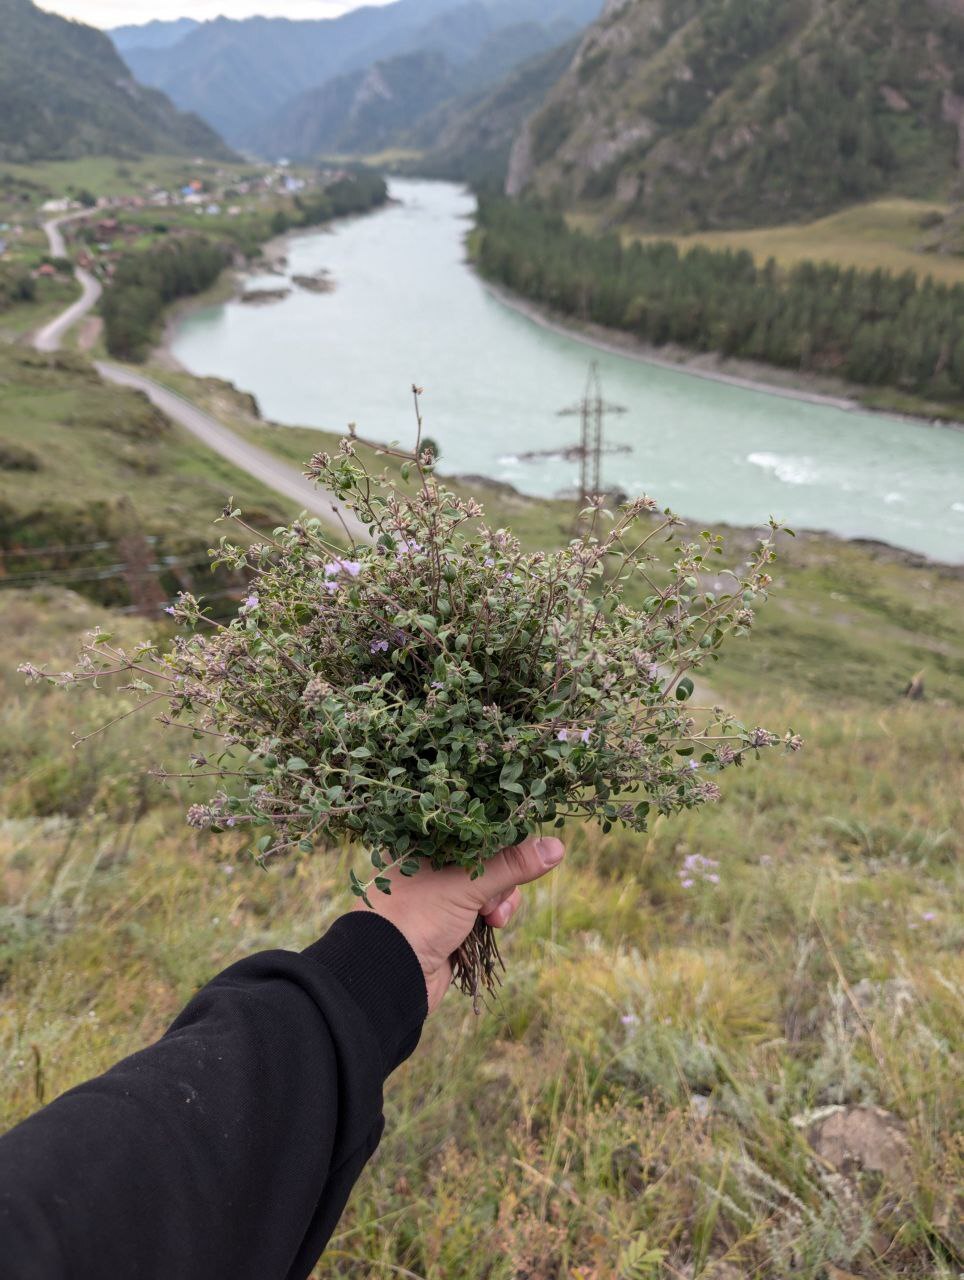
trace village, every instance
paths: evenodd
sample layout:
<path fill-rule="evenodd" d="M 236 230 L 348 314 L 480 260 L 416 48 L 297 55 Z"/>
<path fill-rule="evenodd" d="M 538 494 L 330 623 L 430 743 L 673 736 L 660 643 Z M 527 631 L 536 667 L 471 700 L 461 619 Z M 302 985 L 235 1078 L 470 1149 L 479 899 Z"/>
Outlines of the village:
<path fill-rule="evenodd" d="M 321 192 L 349 175 L 341 168 L 292 168 L 285 159 L 265 169 L 241 165 L 218 165 L 199 159 L 171 164 L 168 182 L 142 181 L 132 172 L 128 190 L 106 194 L 65 185 L 63 192 L 38 201 L 36 191 L 6 183 L 0 186 L 0 274 L 27 274 L 36 283 L 59 282 L 66 285 L 76 264 L 105 283 L 110 281 L 124 253 L 146 248 L 164 236 L 187 232 L 224 233 L 247 253 L 256 239 L 284 226 L 285 212 L 293 203 Z M 69 253 L 66 257 L 51 255 L 43 227 L 52 221 L 60 224 Z"/>

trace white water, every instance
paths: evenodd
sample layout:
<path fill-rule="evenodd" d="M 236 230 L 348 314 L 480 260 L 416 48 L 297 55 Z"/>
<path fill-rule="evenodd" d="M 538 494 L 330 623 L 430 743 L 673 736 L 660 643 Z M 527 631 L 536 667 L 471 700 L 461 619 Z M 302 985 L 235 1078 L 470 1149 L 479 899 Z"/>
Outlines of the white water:
<path fill-rule="evenodd" d="M 487 474 L 533 494 L 554 494 L 575 484 L 578 464 L 561 460 L 519 461 L 519 453 L 573 442 L 578 420 L 558 417 L 555 410 L 581 397 L 589 360 L 598 359 L 606 396 L 629 410 L 608 422 L 608 438 L 631 445 L 633 453 L 606 458 L 604 479 L 632 494 L 646 492 L 688 517 L 755 526 L 772 514 L 793 526 L 877 539 L 947 561 L 964 561 L 964 431 L 781 398 L 594 350 L 576 339 L 544 328 L 492 297 L 465 262 L 463 241 L 473 209 L 472 197 L 451 184 L 396 180 L 391 191 L 400 204 L 291 241 L 289 271 L 296 275 L 329 269 L 337 289 L 326 295 L 296 289 L 282 302 L 259 307 L 232 302 L 195 313 L 183 321 L 172 344 L 175 356 L 194 373 L 224 377 L 256 395 L 267 418 L 339 431 L 354 420 L 361 434 L 380 440 L 413 439 L 410 385 L 424 384 L 427 431 L 441 445 L 444 472 Z"/>

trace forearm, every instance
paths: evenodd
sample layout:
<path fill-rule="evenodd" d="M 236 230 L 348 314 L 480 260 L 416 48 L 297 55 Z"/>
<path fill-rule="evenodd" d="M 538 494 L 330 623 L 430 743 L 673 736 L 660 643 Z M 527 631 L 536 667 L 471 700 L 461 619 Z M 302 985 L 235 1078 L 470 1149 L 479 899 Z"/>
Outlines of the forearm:
<path fill-rule="evenodd" d="M 295 1280 L 307 1276 L 332 1231 L 355 1179 L 381 1133 L 381 1092 L 384 1078 L 416 1045 L 426 1007 L 423 975 L 412 950 L 393 926 L 373 915 L 358 914 L 340 919 L 328 934 L 304 953 L 270 952 L 249 958 L 224 972 L 200 992 L 159 1042 L 57 1100 L 0 1140 L 0 1277 L 21 1280 L 93 1280 L 108 1275 L 208 1280 L 223 1273 L 237 1280 Z"/>

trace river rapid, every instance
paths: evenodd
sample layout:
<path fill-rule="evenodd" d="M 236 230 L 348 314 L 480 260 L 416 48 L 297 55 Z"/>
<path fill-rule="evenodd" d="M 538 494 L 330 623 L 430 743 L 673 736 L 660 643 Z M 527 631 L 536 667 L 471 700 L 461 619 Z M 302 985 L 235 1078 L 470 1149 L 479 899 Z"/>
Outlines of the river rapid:
<path fill-rule="evenodd" d="M 390 184 L 394 202 L 380 211 L 291 239 L 287 272 L 293 275 L 330 271 L 335 290 L 322 294 L 295 287 L 285 300 L 259 306 L 234 301 L 196 311 L 179 322 L 170 351 L 190 372 L 226 378 L 257 397 L 266 418 L 339 432 L 351 421 L 365 437 L 411 443 L 415 437 L 410 388 L 414 381 L 425 388 L 426 431 L 442 448 L 441 472 L 484 474 L 536 495 L 553 495 L 576 485 L 579 463 L 558 458 L 523 461 L 522 453 L 558 448 L 578 440 L 579 420 L 556 412 L 581 397 L 590 360 L 597 359 L 606 398 L 627 410 L 607 420 L 606 440 L 632 450 L 604 457 L 604 481 L 631 494 L 648 493 L 686 517 L 756 526 L 772 515 L 792 526 L 880 540 L 948 562 L 964 562 L 964 431 L 795 400 L 716 382 L 592 347 L 522 315 L 489 292 L 466 263 L 464 241 L 474 209 L 472 195 L 452 184 L 397 179 Z M 250 281 L 249 287 L 277 288 L 286 282 L 275 276 Z"/>

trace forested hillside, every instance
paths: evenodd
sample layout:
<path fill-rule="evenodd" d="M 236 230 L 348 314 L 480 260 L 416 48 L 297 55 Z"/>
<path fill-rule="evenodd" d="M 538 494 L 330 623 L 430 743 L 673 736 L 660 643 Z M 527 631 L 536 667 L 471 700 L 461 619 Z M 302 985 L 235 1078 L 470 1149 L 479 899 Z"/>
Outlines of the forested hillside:
<path fill-rule="evenodd" d="M 609 219 L 680 229 L 774 223 L 808 219 L 884 192 L 946 197 L 964 152 L 964 4 L 959 0 L 610 0 L 600 21 L 587 33 L 571 66 L 521 132 L 514 148 L 508 183 L 510 193 L 535 192 L 570 208 L 579 206 Z"/>
<path fill-rule="evenodd" d="M 15 161 L 70 158 L 99 153 L 122 155 L 156 152 L 226 157 L 231 154 L 214 131 L 196 117 L 178 112 L 164 94 L 138 84 L 131 76 L 108 37 L 97 30 L 38 9 L 28 0 L 0 0 L 0 160 Z"/>

